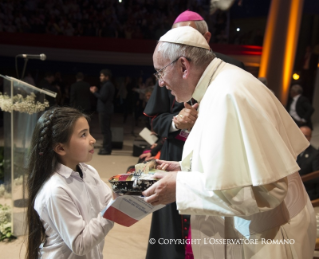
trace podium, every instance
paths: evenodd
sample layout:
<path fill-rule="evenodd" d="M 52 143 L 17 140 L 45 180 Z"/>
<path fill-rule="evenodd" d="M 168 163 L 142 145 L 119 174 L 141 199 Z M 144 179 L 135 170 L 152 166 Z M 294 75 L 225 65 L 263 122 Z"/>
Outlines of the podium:
<path fill-rule="evenodd" d="M 0 107 L 3 112 L 3 129 L 4 141 L 3 139 L 4 153 L 3 167 L 4 179 L 3 186 L 0 185 L 0 204 L 9 207 L 9 212 L 7 216 L 7 220 L 11 225 L 11 233 L 16 236 L 24 235 L 26 228 L 25 224 L 26 220 L 27 198 L 28 198 L 26 186 L 28 167 L 29 162 L 28 158 L 32 135 L 37 121 L 45 109 L 49 107 L 48 103 L 45 99 L 45 95 L 56 98 L 56 93 L 44 89 L 40 89 L 34 86 L 12 77 L 0 75 L 3 82 L 3 94 L 0 94 Z"/>

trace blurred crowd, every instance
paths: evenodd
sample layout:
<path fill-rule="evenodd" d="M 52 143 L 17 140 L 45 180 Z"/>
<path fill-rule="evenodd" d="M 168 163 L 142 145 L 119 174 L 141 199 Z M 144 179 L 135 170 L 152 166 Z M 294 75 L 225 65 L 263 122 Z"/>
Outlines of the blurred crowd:
<path fill-rule="evenodd" d="M 15 33 L 21 32 L 28 33 L 46 34 L 72 36 L 83 36 L 134 39 L 152 39 L 156 40 L 170 29 L 177 15 L 188 9 L 199 13 L 207 22 L 213 36 L 212 38 L 214 43 L 233 43 L 240 44 L 245 43 L 246 36 L 239 33 L 229 36 L 229 18 L 226 12 L 218 11 L 209 16 L 209 0 L 192 0 L 188 1 L 178 0 L 123 0 L 125 1 L 111 0 L 108 1 L 100 0 L 5 0 L 0 2 L 0 31 Z M 254 38 L 253 41 L 259 41 Z"/>

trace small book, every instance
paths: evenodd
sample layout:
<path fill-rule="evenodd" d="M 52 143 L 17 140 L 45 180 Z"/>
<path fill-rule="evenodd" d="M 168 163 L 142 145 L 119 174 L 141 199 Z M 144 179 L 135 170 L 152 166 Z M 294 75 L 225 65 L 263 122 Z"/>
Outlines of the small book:
<path fill-rule="evenodd" d="M 101 212 L 104 218 L 115 222 L 121 225 L 128 227 L 134 224 L 149 214 L 164 207 L 166 205 L 161 205 L 153 206 L 143 200 L 145 199 L 141 196 L 127 195 L 123 195 L 116 198 L 116 199 L 111 201 L 105 209 Z"/>
<path fill-rule="evenodd" d="M 154 135 L 151 135 L 151 131 L 147 128 L 145 127 L 139 134 L 141 137 L 151 145 L 153 145 L 158 139 L 159 138 Z"/>

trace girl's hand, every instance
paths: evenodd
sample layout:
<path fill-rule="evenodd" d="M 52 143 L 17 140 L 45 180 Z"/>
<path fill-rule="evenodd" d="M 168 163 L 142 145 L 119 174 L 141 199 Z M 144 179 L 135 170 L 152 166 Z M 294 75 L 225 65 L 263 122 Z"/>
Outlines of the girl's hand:
<path fill-rule="evenodd" d="M 114 200 L 120 195 L 114 192 L 112 192 L 112 196 L 113 200 Z"/>
<path fill-rule="evenodd" d="M 169 171 L 180 171 L 181 169 L 179 162 L 171 161 L 160 160 L 156 160 L 157 165 L 157 169 Z"/>

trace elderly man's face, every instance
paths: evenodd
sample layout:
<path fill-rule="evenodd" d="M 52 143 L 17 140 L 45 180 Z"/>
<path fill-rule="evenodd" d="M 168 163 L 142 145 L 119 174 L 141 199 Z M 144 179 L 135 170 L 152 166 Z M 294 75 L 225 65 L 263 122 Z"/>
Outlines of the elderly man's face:
<path fill-rule="evenodd" d="M 159 87 L 165 87 L 169 90 L 171 90 L 171 94 L 176 97 L 176 101 L 181 102 L 185 102 L 190 100 L 194 89 L 190 89 L 187 84 L 186 79 L 183 79 L 183 69 L 181 65 L 180 59 L 170 65 L 171 61 L 167 59 L 165 60 L 163 59 L 161 54 L 158 50 L 159 43 L 154 52 L 153 57 L 153 61 L 155 70 L 157 71 L 167 66 L 162 72 L 162 76 L 159 82 Z"/>

